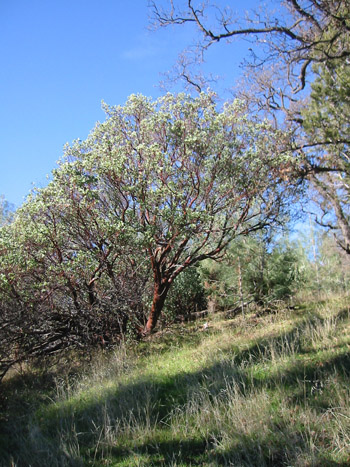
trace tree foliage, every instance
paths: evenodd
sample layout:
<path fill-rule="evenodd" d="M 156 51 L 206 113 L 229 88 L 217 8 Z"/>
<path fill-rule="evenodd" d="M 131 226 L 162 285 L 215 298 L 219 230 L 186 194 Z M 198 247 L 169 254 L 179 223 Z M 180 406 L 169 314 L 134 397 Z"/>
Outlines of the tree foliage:
<path fill-rule="evenodd" d="M 201 268 L 201 273 L 206 285 L 207 292 L 212 299 L 216 300 L 218 306 L 225 310 L 241 311 L 250 305 L 268 306 L 277 302 L 288 300 L 300 287 L 304 280 L 302 260 L 297 245 L 290 242 L 281 240 L 273 242 L 271 238 L 257 235 L 249 238 L 244 238 L 230 245 L 222 261 L 218 263 L 204 263 Z"/>
<path fill-rule="evenodd" d="M 350 255 L 350 213 L 349 209 L 350 193 L 350 169 L 349 136 L 348 132 L 350 123 L 350 60 L 346 59 L 315 67 L 316 78 L 312 86 L 310 104 L 303 112 L 303 126 L 307 134 L 311 146 L 318 146 L 309 157 L 312 161 L 314 169 L 310 171 L 309 177 L 317 192 L 316 200 L 320 211 L 315 216 L 318 223 L 332 230 L 337 240 L 338 245 Z"/>
<path fill-rule="evenodd" d="M 317 201 L 322 213 L 317 222 L 333 230 L 341 247 L 349 253 L 350 232 L 348 207 L 349 199 L 348 107 L 350 40 L 350 9 L 348 0 L 286 0 L 276 3 L 270 2 L 267 6 L 240 18 L 229 8 L 221 8 L 220 0 L 201 3 L 194 0 L 184 2 L 171 0 L 164 9 L 158 1 L 152 2 L 151 7 L 155 27 L 189 24 L 195 25 L 200 35 L 194 54 L 202 59 L 207 49 L 223 41 L 231 41 L 235 38 L 243 38 L 251 42 L 251 56 L 245 60 L 245 85 L 239 89 L 238 94 L 248 100 L 253 112 L 267 112 L 277 127 L 289 128 L 292 135 L 289 146 L 297 156 L 297 162 L 293 167 L 294 173 L 302 179 L 311 181 L 318 194 Z M 196 76 L 191 67 L 195 61 L 188 56 L 181 59 L 179 76 L 198 90 L 202 87 L 201 77 Z M 313 81 L 311 96 L 308 100 L 308 84 Z"/>
<path fill-rule="evenodd" d="M 259 122 L 248 118 L 241 103 L 235 102 L 218 111 L 212 95 L 201 94 L 196 100 L 182 94 L 176 97 L 169 94 L 155 102 L 140 96 L 132 96 L 124 107 L 107 108 L 109 119 L 94 130 L 85 142 L 74 145 L 67 153 L 72 161 L 66 168 L 77 172 L 91 193 L 98 193 L 98 202 L 107 205 L 116 218 L 114 225 L 122 236 L 135 239 L 151 265 L 154 285 L 152 305 L 145 331 L 150 332 L 156 324 L 172 282 L 182 271 L 204 259 L 218 257 L 232 238 L 260 229 L 272 222 L 279 216 L 288 196 L 282 172 L 289 160 L 289 155 L 282 152 L 284 135 L 265 122 Z"/>
<path fill-rule="evenodd" d="M 59 351 L 68 346 L 83 349 L 97 342 L 114 341 L 128 329 L 151 331 L 155 327 L 172 284 L 179 275 L 204 259 L 218 258 L 232 239 L 263 228 L 280 218 L 288 204 L 292 189 L 286 186 L 284 167 L 289 164 L 289 154 L 282 151 L 285 135 L 268 124 L 248 118 L 241 103 L 237 101 L 218 111 L 213 95 L 202 94 L 197 98 L 167 95 L 154 102 L 142 96 L 131 96 L 125 106 L 105 107 L 108 117 L 106 121 L 97 125 L 85 141 L 77 141 L 66 149 L 65 155 L 48 186 L 34 194 L 17 213 L 13 223 L 1 229 L 1 278 L 0 285 L 2 314 L 4 318 L 1 330 L 3 341 L 0 358 L 5 372 L 10 363 L 27 355 L 38 356 Z"/>
<path fill-rule="evenodd" d="M 301 234 L 298 239 L 300 255 L 301 268 L 303 272 L 303 279 L 302 286 L 300 290 L 302 297 L 308 296 L 315 297 L 319 294 L 324 295 L 343 294 L 348 292 L 348 286 L 350 278 L 350 262 L 347 254 L 343 249 L 339 249 L 335 238 L 330 232 L 322 228 L 318 228 L 317 224 L 310 223 L 310 228 Z"/>
<path fill-rule="evenodd" d="M 120 245 L 110 232 L 105 231 L 88 204 L 68 185 L 61 185 L 59 176 L 55 176 L 54 181 L 45 189 L 40 191 L 34 199 L 30 200 L 17 212 L 13 223 L 0 230 L 0 310 L 1 314 L 0 339 L 0 379 L 14 363 L 30 358 L 40 358 L 58 353 L 70 348 L 85 352 L 93 346 L 114 343 L 123 336 L 131 322 L 135 326 L 143 317 L 143 296 L 147 288 L 148 272 L 139 261 L 136 267 L 137 253 L 129 243 L 126 255 L 120 255 Z M 103 250 L 98 246 L 102 239 L 109 239 L 109 250 Z"/>
<path fill-rule="evenodd" d="M 163 312 L 165 324 L 178 320 L 182 320 L 191 319 L 192 314 L 198 311 L 204 311 L 207 305 L 205 295 L 205 291 L 199 269 L 199 267 L 193 266 L 184 270 L 175 280 L 168 294 L 165 304 Z"/>

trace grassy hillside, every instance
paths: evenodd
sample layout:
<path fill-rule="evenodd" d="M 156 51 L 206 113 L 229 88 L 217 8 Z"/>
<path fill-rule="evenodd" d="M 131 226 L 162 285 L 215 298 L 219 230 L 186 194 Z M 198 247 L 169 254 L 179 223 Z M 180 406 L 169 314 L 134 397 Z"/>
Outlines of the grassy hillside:
<path fill-rule="evenodd" d="M 21 375 L 11 374 L 3 384 L 0 429 L 0 466 L 189 466 L 193 465 L 210 466 L 224 465 L 243 466 L 350 466 L 350 300 L 343 297 L 281 310 L 277 313 L 260 315 L 256 312 L 230 318 L 221 314 L 157 333 L 145 342 L 130 346 L 97 356 L 87 369 L 81 370 L 74 360 L 52 370 L 25 369 Z"/>

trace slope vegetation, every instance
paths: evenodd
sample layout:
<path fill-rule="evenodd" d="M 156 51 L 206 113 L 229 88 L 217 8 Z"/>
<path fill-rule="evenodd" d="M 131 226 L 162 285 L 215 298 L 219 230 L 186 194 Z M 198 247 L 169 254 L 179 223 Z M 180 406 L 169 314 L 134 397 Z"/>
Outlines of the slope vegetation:
<path fill-rule="evenodd" d="M 342 297 L 281 310 L 271 314 L 248 313 L 244 316 L 227 317 L 219 313 L 200 321 L 161 331 L 144 341 L 95 356 L 88 369 L 81 370 L 73 359 L 63 367 L 48 371 L 31 368 L 24 369 L 22 375 L 10 375 L 4 383 L 1 413 L 0 464 L 4 466 L 189 466 L 193 465 L 210 466 L 345 466 L 350 464 L 350 299 Z M 75 366 L 73 376 L 67 371 Z"/>

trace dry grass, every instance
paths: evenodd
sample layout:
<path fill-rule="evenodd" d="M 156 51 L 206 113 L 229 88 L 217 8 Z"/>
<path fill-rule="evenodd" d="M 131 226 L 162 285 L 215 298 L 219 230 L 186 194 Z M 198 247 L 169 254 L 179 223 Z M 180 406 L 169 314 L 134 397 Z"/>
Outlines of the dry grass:
<path fill-rule="evenodd" d="M 12 442 L 0 444 L 3 466 L 74 466 L 87 465 L 152 466 L 224 465 L 243 466 L 344 466 L 350 464 L 350 334 L 349 303 L 343 298 L 325 301 L 317 306 L 300 305 L 294 309 L 282 309 L 274 314 L 260 315 L 253 313 L 228 319 L 219 314 L 206 321 L 178 327 L 172 333 L 164 332 L 131 352 L 126 348 L 97 357 L 89 370 L 76 377 L 55 377 L 44 392 L 37 387 L 17 389 L 25 410 L 8 414 L 8 421 L 2 423 L 5 435 Z"/>

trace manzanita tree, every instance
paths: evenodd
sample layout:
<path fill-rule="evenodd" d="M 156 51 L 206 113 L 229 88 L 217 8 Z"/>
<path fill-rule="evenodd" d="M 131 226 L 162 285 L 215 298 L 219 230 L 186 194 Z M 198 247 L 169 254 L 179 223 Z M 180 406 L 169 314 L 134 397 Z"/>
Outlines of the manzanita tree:
<path fill-rule="evenodd" d="M 113 344 L 144 318 L 144 296 L 148 289 L 149 266 L 143 263 L 131 240 L 122 238 L 121 232 L 116 229 L 112 211 L 105 212 L 93 192 L 89 191 L 70 170 L 60 170 L 54 174 L 53 181 L 18 210 L 12 223 L 0 229 L 0 381 L 11 366 L 20 361 L 57 354 L 71 347 L 85 353 L 97 345 Z"/>
<path fill-rule="evenodd" d="M 287 205 L 293 190 L 289 177 L 290 155 L 284 151 L 286 135 L 273 129 L 265 122 L 254 121 L 245 115 L 243 103 L 235 101 L 218 110 L 213 94 L 202 94 L 195 99 L 185 95 L 167 95 L 154 102 L 142 96 L 132 96 L 123 107 L 105 107 L 109 118 L 94 129 L 85 142 L 78 141 L 66 149 L 65 155 L 48 186 L 40 190 L 17 211 L 13 222 L 0 228 L 0 311 L 2 318 L 0 329 L 0 380 L 13 364 L 29 358 L 57 353 L 68 347 L 84 350 L 98 343 L 113 342 L 130 328 L 147 333 L 154 329 L 174 280 L 182 273 L 204 259 L 218 259 L 232 239 L 266 227 L 277 220 Z"/>
<path fill-rule="evenodd" d="M 242 102 L 235 101 L 219 110 L 212 94 L 201 94 L 197 99 L 181 94 L 176 96 L 169 94 L 154 101 L 139 95 L 131 96 L 125 106 L 105 107 L 108 117 L 104 123 L 98 124 L 85 142 L 78 141 L 66 150 L 65 158 L 59 170 L 60 176 L 74 177 L 81 193 L 85 191 L 99 218 L 114 218 L 113 229 L 125 239 L 130 238 L 143 254 L 145 261 L 150 263 L 153 274 L 153 297 L 144 332 L 150 333 L 156 325 L 172 283 L 183 270 L 206 258 L 217 259 L 233 238 L 260 229 L 275 221 L 286 205 L 290 192 L 286 182 L 286 171 L 290 156 L 283 151 L 286 135 L 273 129 L 267 122 L 258 122 L 247 117 Z"/>

